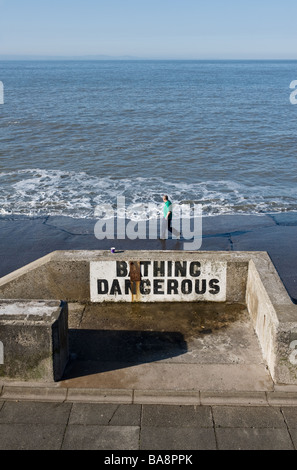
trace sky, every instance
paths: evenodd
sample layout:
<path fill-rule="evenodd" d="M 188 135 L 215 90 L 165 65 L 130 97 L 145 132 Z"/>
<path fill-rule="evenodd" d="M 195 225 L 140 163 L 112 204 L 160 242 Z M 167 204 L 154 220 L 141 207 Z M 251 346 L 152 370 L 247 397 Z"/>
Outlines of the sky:
<path fill-rule="evenodd" d="M 291 0 L 0 0 L 0 56 L 23 55 L 52 56 L 72 56 L 105 55 L 114 57 L 127 56 L 148 59 L 297 59 L 297 0 Z"/>

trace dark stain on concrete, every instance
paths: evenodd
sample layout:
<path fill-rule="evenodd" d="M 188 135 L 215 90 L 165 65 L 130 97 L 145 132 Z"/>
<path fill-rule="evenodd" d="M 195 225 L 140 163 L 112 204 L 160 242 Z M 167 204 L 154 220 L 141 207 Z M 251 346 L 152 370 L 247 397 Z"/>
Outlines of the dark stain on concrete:
<path fill-rule="evenodd" d="M 79 327 L 69 329 L 69 343 L 72 360 L 66 370 L 64 379 L 68 379 L 87 373 L 98 373 L 121 368 L 133 365 L 177 358 L 195 350 L 195 361 L 199 362 L 199 348 L 203 347 L 203 338 L 219 335 L 231 325 L 240 320 L 242 316 L 246 318 L 246 305 L 227 303 L 171 303 L 113 303 L 82 305 L 83 312 Z M 72 308 L 69 312 L 71 325 Z M 198 353 L 197 357 L 197 338 L 199 342 Z M 77 314 L 77 308 L 73 310 Z"/>

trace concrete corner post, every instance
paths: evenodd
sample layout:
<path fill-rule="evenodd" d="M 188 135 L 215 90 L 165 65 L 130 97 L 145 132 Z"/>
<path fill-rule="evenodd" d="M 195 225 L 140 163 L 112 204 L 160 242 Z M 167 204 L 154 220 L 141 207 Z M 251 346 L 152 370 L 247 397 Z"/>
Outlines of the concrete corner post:
<path fill-rule="evenodd" d="M 3 362 L 0 366 L 0 377 L 4 378 L 8 377 L 20 380 L 43 381 L 47 382 L 60 380 L 68 360 L 68 309 L 66 303 L 57 301 L 20 301 L 0 301 L 0 340 L 3 346 Z"/>

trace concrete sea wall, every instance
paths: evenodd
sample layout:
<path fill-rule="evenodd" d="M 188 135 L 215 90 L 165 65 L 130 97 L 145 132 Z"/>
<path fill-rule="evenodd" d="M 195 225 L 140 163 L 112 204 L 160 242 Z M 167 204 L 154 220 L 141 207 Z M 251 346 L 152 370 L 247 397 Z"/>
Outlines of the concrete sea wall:
<path fill-rule="evenodd" d="M 66 302 L 196 302 L 200 301 L 246 303 L 255 330 L 272 377 L 276 383 L 297 384 L 297 367 L 295 359 L 295 347 L 297 343 L 297 306 L 293 304 L 266 252 L 235 252 L 138 251 L 122 251 L 114 253 L 107 251 L 56 251 L 0 279 L 0 296 L 3 309 L 8 301 L 15 302 L 21 300 L 29 306 L 32 301 L 49 301 L 56 300 Z M 66 333 L 60 337 L 60 344 L 56 349 L 63 358 L 60 363 L 66 364 L 65 346 L 67 342 Z M 0 308 L 0 322 L 3 322 L 3 316 Z M 18 319 L 17 313 L 14 318 Z"/>
<path fill-rule="evenodd" d="M 142 280 L 150 281 L 150 285 L 146 281 L 145 290 L 150 289 L 150 295 L 144 293 L 138 300 L 145 301 L 188 301 L 204 300 L 240 302 L 245 300 L 245 295 L 249 257 L 239 253 L 211 252 L 157 251 L 128 251 L 112 254 L 108 251 L 56 251 L 0 279 L 0 296 L 4 299 L 62 299 L 66 301 L 77 301 L 81 302 L 98 301 L 132 301 L 137 300 L 133 294 L 133 289 L 130 284 L 128 294 L 121 295 L 125 292 L 125 285 L 121 284 L 122 289 L 119 295 L 119 289 L 114 288 L 114 292 L 110 292 L 114 280 L 137 282 Z M 98 293 L 98 283 L 100 279 L 108 282 L 107 292 L 102 294 Z M 170 284 L 171 290 L 168 294 L 168 281 L 178 281 L 178 285 Z M 127 273 L 119 273 L 119 266 L 126 269 Z M 132 273 L 132 265 L 136 268 Z M 137 273 L 137 265 L 141 269 Z"/>

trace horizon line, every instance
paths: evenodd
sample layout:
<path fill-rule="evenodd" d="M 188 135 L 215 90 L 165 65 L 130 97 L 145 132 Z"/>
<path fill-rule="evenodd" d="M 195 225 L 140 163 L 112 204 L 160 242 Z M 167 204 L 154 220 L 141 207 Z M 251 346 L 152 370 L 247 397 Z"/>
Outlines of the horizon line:
<path fill-rule="evenodd" d="M 125 55 L 119 56 L 112 56 L 100 54 L 72 55 L 51 55 L 29 54 L 0 54 L 0 60 L 87 60 L 102 61 L 106 60 L 110 61 L 114 60 L 115 61 L 164 61 L 297 61 L 297 58 L 274 58 L 268 57 L 264 58 L 254 57 L 247 58 L 241 57 L 227 58 L 221 57 L 195 58 L 157 57 L 141 57 Z"/>

